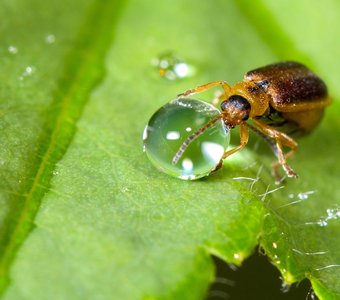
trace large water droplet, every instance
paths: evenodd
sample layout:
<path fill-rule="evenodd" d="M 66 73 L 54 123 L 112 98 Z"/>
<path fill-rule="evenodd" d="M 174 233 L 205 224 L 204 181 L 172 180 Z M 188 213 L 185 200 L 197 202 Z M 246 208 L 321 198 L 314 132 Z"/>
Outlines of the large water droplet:
<path fill-rule="evenodd" d="M 214 169 L 221 159 L 229 144 L 229 133 L 226 129 L 222 121 L 218 121 L 192 142 L 184 152 L 176 165 L 172 163 L 173 158 L 186 138 L 192 134 L 220 114 L 219 110 L 211 104 L 196 99 L 182 98 L 171 101 L 159 109 L 151 118 L 144 131 L 143 137 L 144 141 L 144 149 L 151 162 L 160 170 L 172 176 L 187 180 L 197 179 L 208 175 Z"/>

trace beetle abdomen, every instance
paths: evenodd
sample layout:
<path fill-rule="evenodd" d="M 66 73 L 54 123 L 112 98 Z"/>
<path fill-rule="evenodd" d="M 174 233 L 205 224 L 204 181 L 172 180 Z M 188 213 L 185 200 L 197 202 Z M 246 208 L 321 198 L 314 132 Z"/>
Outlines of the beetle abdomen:
<path fill-rule="evenodd" d="M 285 112 L 294 111 L 300 111 L 314 109 L 323 107 L 329 104 L 326 85 L 320 78 L 305 66 L 296 62 L 280 62 L 253 70 L 246 73 L 244 80 L 253 82 L 265 91 L 271 98 L 271 103 L 272 107 L 279 111 Z"/>

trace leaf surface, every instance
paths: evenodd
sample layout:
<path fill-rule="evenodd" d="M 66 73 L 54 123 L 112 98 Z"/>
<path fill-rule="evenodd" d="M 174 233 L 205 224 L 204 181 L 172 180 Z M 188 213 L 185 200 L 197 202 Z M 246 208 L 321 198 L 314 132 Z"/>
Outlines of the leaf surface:
<path fill-rule="evenodd" d="M 339 46 L 331 42 L 339 33 L 329 31 L 330 22 L 311 22 L 308 28 L 300 25 L 318 15 L 318 5 L 296 5 L 295 10 L 266 1 L 225 3 L 219 2 L 176 1 L 155 2 L 75 1 L 65 6 L 56 1 L 43 2 L 35 0 L 28 3 L 22 1 L 4 2 L 0 14 L 2 19 L 0 55 L 2 61 L 0 101 L 2 146 L 0 154 L 1 171 L 0 226 L 0 289 L 6 299 L 61 299 L 201 299 L 215 276 L 210 255 L 214 254 L 231 263 L 238 264 L 251 253 L 258 242 L 281 271 L 287 284 L 308 277 L 320 299 L 335 299 L 340 296 L 338 284 L 340 259 L 339 228 L 339 190 L 337 184 L 339 143 L 334 137 L 339 135 L 338 105 L 336 100 L 328 110 L 324 122 L 312 135 L 301 140 L 298 155 L 290 161 L 301 177 L 297 181 L 289 180 L 277 191 L 270 174 L 271 153 L 257 144 L 255 136 L 247 149 L 231 157 L 220 172 L 203 180 L 187 182 L 171 178 L 154 169 L 142 151 L 142 130 L 153 112 L 180 92 L 202 83 L 220 79 L 237 82 L 247 70 L 278 60 L 294 59 L 307 63 L 325 77 L 335 100 L 340 92 L 336 85 L 337 69 L 318 44 L 323 43 L 331 53 L 337 53 Z M 151 59 L 170 51 L 195 66 L 196 74 L 186 80 L 165 81 L 150 64 Z M 336 19 L 337 2 L 328 1 L 327 5 Z M 238 144 L 236 131 L 232 142 Z M 318 38 L 313 44 L 314 32 Z"/>

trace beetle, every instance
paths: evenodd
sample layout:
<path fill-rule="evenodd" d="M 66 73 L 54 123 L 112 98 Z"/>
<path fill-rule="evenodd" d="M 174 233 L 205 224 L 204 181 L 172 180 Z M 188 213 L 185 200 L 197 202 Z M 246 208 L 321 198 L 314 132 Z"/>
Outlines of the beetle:
<path fill-rule="evenodd" d="M 181 93 L 177 97 L 184 97 L 205 91 L 217 86 L 221 86 L 224 92 L 219 98 L 221 102 L 221 114 L 191 135 L 185 140 L 173 158 L 172 164 L 176 164 L 190 143 L 219 120 L 223 121 L 227 130 L 240 126 L 240 145 L 225 152 L 217 166 L 211 172 L 215 171 L 221 168 L 224 159 L 244 148 L 248 142 L 250 129 L 267 142 L 277 158 L 277 162 L 273 163 L 272 170 L 276 183 L 283 181 L 277 169 L 281 166 L 288 177 L 298 178 L 297 174 L 286 161 L 297 151 L 298 144 L 290 135 L 295 133 L 306 134 L 313 130 L 321 121 L 325 107 L 331 103 L 325 82 L 304 65 L 293 61 L 286 61 L 272 64 L 249 71 L 245 75 L 243 81 L 230 86 L 226 82 L 221 80 L 205 84 Z M 288 152 L 284 154 L 284 147 L 290 148 Z"/>

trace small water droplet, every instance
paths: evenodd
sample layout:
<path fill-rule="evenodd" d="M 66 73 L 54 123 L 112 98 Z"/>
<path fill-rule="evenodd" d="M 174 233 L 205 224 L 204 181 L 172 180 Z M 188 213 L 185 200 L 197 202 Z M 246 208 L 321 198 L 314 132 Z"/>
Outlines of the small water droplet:
<path fill-rule="evenodd" d="M 241 256 L 237 253 L 233 253 L 235 254 L 233 255 L 235 259 L 239 259 L 240 257 Z"/>
<path fill-rule="evenodd" d="M 282 282 L 281 286 L 281 290 L 284 294 L 285 293 L 289 292 L 291 285 L 286 283 L 287 282 Z"/>
<path fill-rule="evenodd" d="M 328 225 L 327 220 L 323 219 L 320 219 L 317 223 L 320 225 L 318 226 L 325 227 Z"/>
<path fill-rule="evenodd" d="M 19 77 L 19 80 L 23 80 L 26 77 L 28 77 L 32 76 L 35 71 L 35 67 L 33 66 L 27 66 L 24 71 Z"/>
<path fill-rule="evenodd" d="M 49 34 L 45 37 L 45 41 L 47 44 L 51 44 L 55 43 L 56 39 L 55 35 L 53 34 Z"/>
<path fill-rule="evenodd" d="M 277 249 L 277 245 L 274 241 L 272 244 L 272 245 L 274 249 Z"/>
<path fill-rule="evenodd" d="M 25 70 L 25 74 L 28 76 L 32 74 L 34 72 L 34 68 L 31 66 L 27 66 Z"/>
<path fill-rule="evenodd" d="M 314 291 L 315 290 L 310 289 L 307 295 L 306 300 L 312 299 L 310 300 L 316 300 L 317 299 L 315 294 Z"/>
<path fill-rule="evenodd" d="M 12 45 L 8 47 L 8 52 L 11 54 L 17 54 L 18 52 L 18 48 Z"/>
<path fill-rule="evenodd" d="M 59 175 L 59 171 L 57 170 L 53 170 L 53 175 L 55 176 Z"/>
<path fill-rule="evenodd" d="M 121 192 L 125 193 L 129 191 L 129 188 L 127 187 L 123 187 L 121 190 Z"/>
<path fill-rule="evenodd" d="M 160 55 L 158 58 L 153 59 L 151 62 L 154 67 L 156 67 L 160 75 L 165 78 L 169 80 L 174 80 L 182 78 L 186 78 L 194 75 L 195 71 L 194 67 L 183 60 L 170 53 Z"/>

